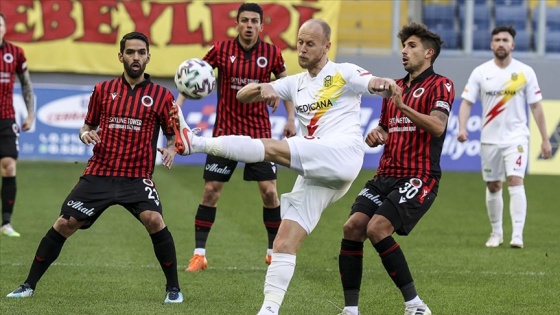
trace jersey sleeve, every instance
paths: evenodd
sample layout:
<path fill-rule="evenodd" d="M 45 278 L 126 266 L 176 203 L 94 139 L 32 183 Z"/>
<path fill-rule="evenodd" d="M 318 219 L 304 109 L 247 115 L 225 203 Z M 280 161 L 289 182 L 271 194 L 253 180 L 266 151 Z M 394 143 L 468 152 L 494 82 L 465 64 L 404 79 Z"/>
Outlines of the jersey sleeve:
<path fill-rule="evenodd" d="M 528 104 L 532 104 L 541 101 L 543 97 L 542 96 L 541 90 L 538 83 L 537 77 L 533 69 L 529 67 L 527 71 L 528 76 L 527 77 L 527 83 L 525 89 L 526 96 Z"/>
<path fill-rule="evenodd" d="M 293 75 L 280 78 L 270 83 L 273 85 L 274 89 L 279 95 L 282 100 L 293 101 L 293 94 L 296 88 L 297 81 L 298 75 Z"/>
<path fill-rule="evenodd" d="M 445 77 L 441 77 L 440 79 L 435 82 L 435 86 L 433 86 L 433 93 L 432 106 L 431 110 L 437 110 L 442 112 L 449 116 L 450 114 L 455 95 L 455 90 L 453 82 L 449 79 Z"/>
<path fill-rule="evenodd" d="M 461 97 L 466 100 L 472 103 L 475 103 L 479 95 L 480 89 L 480 67 L 476 67 L 472 72 L 462 93 Z"/>
<path fill-rule="evenodd" d="M 17 61 L 16 73 L 22 73 L 26 71 L 27 69 L 27 63 L 25 55 L 23 49 L 18 47 L 17 52 L 17 57 L 16 55 Z"/>
<path fill-rule="evenodd" d="M 172 107 L 175 103 L 175 99 L 173 95 L 170 91 L 167 90 L 165 96 L 163 100 L 164 104 L 163 105 L 163 109 L 158 118 L 158 122 L 161 127 L 162 131 L 164 135 L 173 135 L 174 131 L 172 126 L 169 122 L 169 113 Z"/>
<path fill-rule="evenodd" d="M 92 126 L 99 126 L 100 122 L 101 112 L 102 96 L 100 84 L 97 84 L 94 88 L 90 97 L 88 105 L 88 110 L 85 119 L 85 123 Z"/>
<path fill-rule="evenodd" d="M 208 50 L 206 54 L 203 58 L 203 60 L 207 62 L 215 69 L 218 65 L 218 53 L 221 46 L 219 42 L 215 42 L 213 46 Z"/>
<path fill-rule="evenodd" d="M 345 76 L 350 88 L 354 91 L 358 93 L 363 94 L 367 92 L 369 93 L 368 86 L 370 81 L 373 76 L 372 73 L 354 64 L 349 63 L 345 63 L 344 66 L 345 72 Z"/>
<path fill-rule="evenodd" d="M 388 129 L 388 125 L 389 123 L 388 121 L 388 117 L 386 113 L 387 112 L 386 108 L 387 110 L 388 102 L 391 100 L 388 98 L 384 98 L 382 102 L 382 104 L 379 122 L 379 126 L 383 128 L 387 133 Z"/>
<path fill-rule="evenodd" d="M 278 78 L 278 75 L 286 71 L 286 67 L 284 59 L 282 55 L 281 50 L 276 47 L 275 51 L 276 53 L 274 60 L 275 60 L 274 66 L 272 70 L 272 73 L 276 76 L 274 77 Z"/>

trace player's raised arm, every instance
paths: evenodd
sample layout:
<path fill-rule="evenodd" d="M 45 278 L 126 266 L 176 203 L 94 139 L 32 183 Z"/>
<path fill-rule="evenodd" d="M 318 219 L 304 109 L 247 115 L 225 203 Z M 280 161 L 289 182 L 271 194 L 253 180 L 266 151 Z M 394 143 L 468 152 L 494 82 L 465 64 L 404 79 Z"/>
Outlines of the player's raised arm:
<path fill-rule="evenodd" d="M 379 95 L 384 98 L 391 97 L 397 90 L 401 90 L 393 79 L 373 76 L 370 80 L 368 85 L 368 89 L 370 93 Z"/>
<path fill-rule="evenodd" d="M 261 88 L 259 83 L 249 83 L 242 88 L 238 91 L 236 97 L 239 101 L 243 103 L 247 103 L 258 102 L 263 101 L 263 98 L 261 96 Z"/>
<path fill-rule="evenodd" d="M 240 102 L 245 103 L 260 102 L 264 102 L 268 105 L 273 108 L 273 111 L 275 111 L 280 101 L 280 98 L 270 83 L 249 83 L 240 90 L 238 92 L 236 97 Z"/>

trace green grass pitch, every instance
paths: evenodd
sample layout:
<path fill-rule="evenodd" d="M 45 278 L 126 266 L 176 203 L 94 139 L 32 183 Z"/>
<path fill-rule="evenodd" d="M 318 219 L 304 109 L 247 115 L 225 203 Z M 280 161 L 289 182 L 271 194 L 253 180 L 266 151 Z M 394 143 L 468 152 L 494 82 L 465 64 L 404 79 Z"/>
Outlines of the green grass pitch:
<path fill-rule="evenodd" d="M 256 184 L 242 181 L 242 173 L 238 170 L 224 191 L 218 206 L 217 218 L 208 242 L 209 269 L 195 274 L 184 272 L 194 247 L 194 216 L 203 191 L 202 166 L 176 166 L 170 171 L 158 166 L 154 177 L 164 208 L 164 218 L 175 240 L 179 262 L 179 276 L 186 303 L 174 305 L 163 305 L 165 280 L 153 252 L 150 240 L 143 227 L 122 207 L 109 208 L 90 230 L 80 231 L 68 240 L 59 257 L 41 280 L 32 299 L 9 299 L 4 297 L 25 279 L 38 244 L 57 217 L 61 204 L 80 176 L 85 163 L 35 162 L 20 161 L 18 165 L 18 197 L 12 223 L 22 238 L 0 237 L 0 314 L 240 314 L 256 314 L 261 304 L 265 265 L 266 234 L 262 221 L 262 206 Z M 447 173 L 443 176 L 437 201 L 409 237 L 396 237 L 406 255 L 419 293 L 436 315 L 487 314 L 552 314 L 560 311 L 560 193 L 560 176 L 527 176 L 528 215 L 525 231 L 525 249 L 509 249 L 511 228 L 507 193 L 505 189 L 504 245 L 495 249 L 484 248 L 490 229 L 484 203 L 484 184 L 479 173 Z M 297 267 L 281 311 L 283 315 L 325 315 L 340 313 L 334 305 L 343 306 L 343 298 L 338 272 L 338 254 L 342 232 L 341 228 L 356 194 L 375 171 L 364 169 L 347 195 L 326 210 L 319 225 L 304 243 L 298 254 Z M 366 242 L 360 308 L 363 315 L 402 314 L 404 309 L 400 294 L 386 274 L 372 246 Z M 295 178 L 294 171 L 279 169 L 278 193 L 289 192 Z"/>

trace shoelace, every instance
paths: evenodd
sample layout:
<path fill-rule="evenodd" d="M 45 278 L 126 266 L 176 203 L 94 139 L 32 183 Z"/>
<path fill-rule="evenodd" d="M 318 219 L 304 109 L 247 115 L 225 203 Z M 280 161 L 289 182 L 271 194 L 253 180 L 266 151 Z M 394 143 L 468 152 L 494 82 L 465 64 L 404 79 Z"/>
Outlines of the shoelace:
<path fill-rule="evenodd" d="M 25 285 L 20 285 L 20 286 L 16 292 L 19 293 L 23 293 L 29 290 L 31 290 L 31 288 Z"/>
<path fill-rule="evenodd" d="M 179 295 L 179 291 L 175 289 L 171 289 L 173 290 L 168 291 L 168 296 L 169 300 L 174 300 L 178 299 Z"/>

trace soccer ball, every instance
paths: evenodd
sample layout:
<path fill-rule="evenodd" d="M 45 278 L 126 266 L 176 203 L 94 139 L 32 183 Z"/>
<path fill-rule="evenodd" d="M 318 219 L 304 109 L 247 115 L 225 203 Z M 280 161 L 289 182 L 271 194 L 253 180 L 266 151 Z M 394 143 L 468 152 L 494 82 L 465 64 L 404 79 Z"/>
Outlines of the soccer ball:
<path fill-rule="evenodd" d="M 201 99 L 209 95 L 215 87 L 216 83 L 215 75 L 212 66 L 205 61 L 197 58 L 192 58 L 182 62 L 177 69 L 174 79 L 177 90 L 185 97 L 189 99 Z"/>

